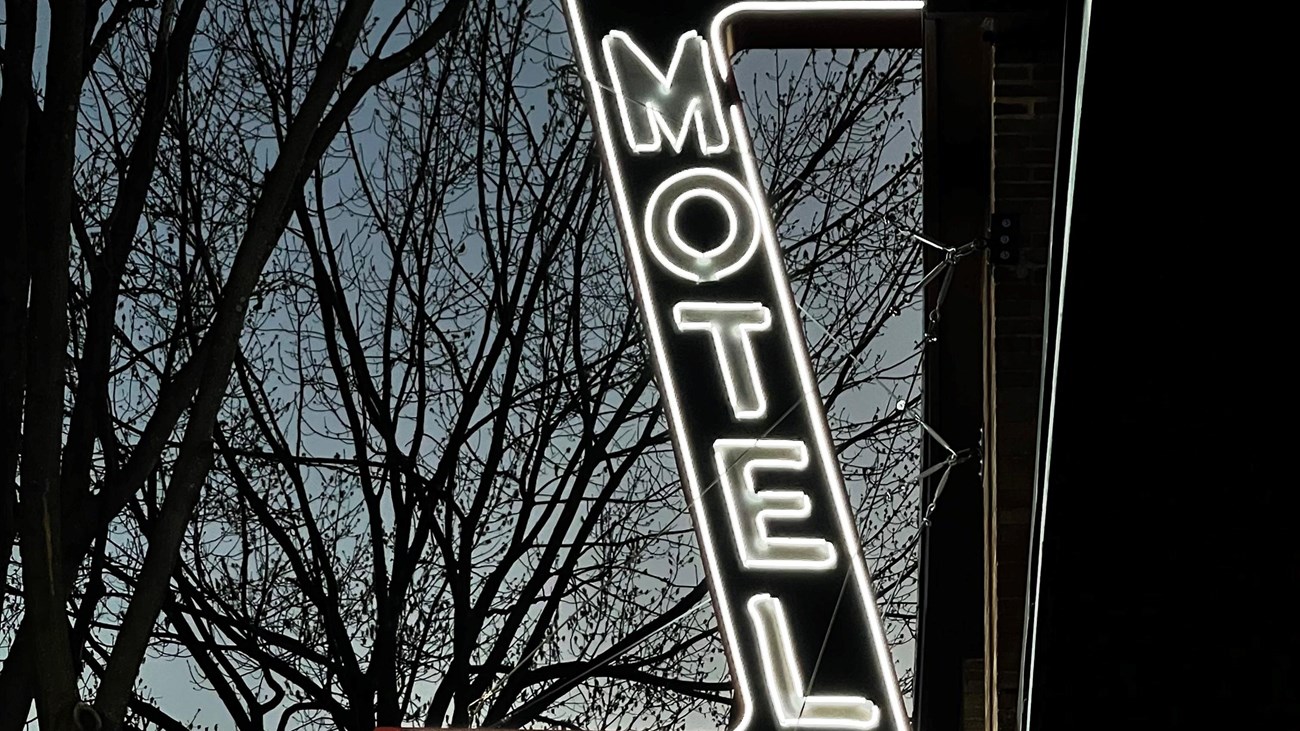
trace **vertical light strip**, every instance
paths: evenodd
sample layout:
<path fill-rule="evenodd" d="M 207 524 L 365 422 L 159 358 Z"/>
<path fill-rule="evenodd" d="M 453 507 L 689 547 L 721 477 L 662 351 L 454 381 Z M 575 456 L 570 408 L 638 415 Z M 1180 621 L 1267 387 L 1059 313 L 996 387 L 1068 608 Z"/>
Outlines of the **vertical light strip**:
<path fill-rule="evenodd" d="M 729 5 L 716 15 L 710 25 L 710 39 L 720 76 L 725 81 L 729 77 L 731 66 L 727 43 L 723 37 L 727 24 L 741 14 L 763 13 L 772 14 L 804 15 L 820 12 L 866 11 L 920 11 L 925 9 L 924 0 L 744 0 Z"/>
<path fill-rule="evenodd" d="M 1058 289 L 1050 405 L 1047 411 L 1048 421 L 1044 446 L 1044 460 L 1042 486 L 1039 498 L 1037 555 L 1034 570 L 1034 586 L 1032 618 L 1025 630 L 1025 637 L 1029 647 L 1029 655 L 1024 679 L 1027 685 L 1024 695 L 1025 707 L 1020 727 L 1021 731 L 1031 731 L 1033 683 L 1038 642 L 1032 640 L 1032 633 L 1037 631 L 1041 594 L 1041 583 L 1048 496 L 1051 473 L 1051 461 L 1056 411 L 1056 402 L 1068 261 L 1081 119 L 1092 1 L 1085 0 L 1081 23 L 1079 55 L 1071 136 L 1071 141 L 1061 253 L 1060 278 Z"/>

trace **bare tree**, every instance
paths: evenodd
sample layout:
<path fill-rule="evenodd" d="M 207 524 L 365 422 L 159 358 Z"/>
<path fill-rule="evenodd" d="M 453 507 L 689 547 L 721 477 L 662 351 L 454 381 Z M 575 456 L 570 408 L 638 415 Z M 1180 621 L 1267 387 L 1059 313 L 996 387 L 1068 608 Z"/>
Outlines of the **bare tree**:
<path fill-rule="evenodd" d="M 43 727 L 66 729 L 78 699 L 89 696 L 110 727 L 194 728 L 167 697 L 164 677 L 186 671 L 238 729 L 335 727 L 361 730 L 403 722 L 571 728 L 672 727 L 703 716 L 725 723 L 731 696 L 693 535 L 624 277 L 621 253 L 558 7 L 531 1 L 407 3 L 394 15 L 378 15 L 364 3 L 188 2 L 151 9 L 124 1 L 101 17 L 78 65 L 80 110 L 68 120 L 66 258 L 49 263 L 46 240 L 25 233 L 23 277 L 63 280 L 63 332 L 57 349 L 24 282 L 5 280 L 5 321 L 26 348 L 5 353 L 4 425 L 24 437 L 1 464 L 23 487 L 13 525 L 24 525 L 11 600 L 0 609 L 11 643 L 0 677 L 0 730 L 21 728 L 34 696 Z M 909 52 L 795 54 L 752 54 L 738 66 L 756 143 L 892 639 L 905 645 L 914 622 L 917 436 L 906 411 L 915 406 L 919 327 L 910 295 L 917 282 L 918 158 L 905 110 L 917 91 L 918 60 Z M 10 86 L 13 19 L 5 38 L 4 155 L 21 149 L 9 132 L 48 110 L 55 87 Z M 4 199 L 22 223 L 36 212 L 28 184 Z M 60 520 L 40 529 L 41 494 Z"/>
<path fill-rule="evenodd" d="M 179 85 L 202 52 L 222 54 L 221 44 L 195 45 L 201 20 L 224 17 L 255 38 L 259 8 L 210 6 L 203 0 L 149 4 L 123 0 L 108 8 L 71 0 L 50 5 L 43 84 L 36 84 L 37 13 L 35 0 L 12 0 L 6 4 L 3 105 L 6 224 L 18 235 L 9 236 L 3 305 L 6 340 L 1 414 L 7 439 L 1 466 L 7 483 L 4 546 L 19 534 L 23 614 L 0 677 L 0 728 L 22 726 L 33 696 L 44 728 L 120 727 L 156 620 L 168 596 L 179 547 L 211 463 L 213 433 L 239 347 L 249 299 L 285 227 L 293 199 L 356 106 L 373 87 L 423 57 L 456 27 L 468 2 L 452 0 L 396 51 L 382 38 L 369 52 L 360 41 L 371 17 L 371 2 L 350 0 L 339 7 L 295 5 L 281 47 L 302 61 L 285 91 L 293 116 L 279 119 L 281 134 L 262 148 L 270 164 L 255 176 L 258 192 L 249 200 L 215 299 L 200 317 L 177 317 L 166 339 L 140 347 L 117 327 L 135 275 L 148 279 L 159 271 L 139 272 L 139 254 L 148 261 L 154 233 L 143 216 Z M 148 543 L 91 705 L 81 701 L 81 646 L 96 615 L 110 526 L 158 474 L 168 448 L 166 493 L 147 526 Z M 152 384 L 151 406 L 127 430 L 111 409 L 125 367 L 161 351 L 177 364 Z M 393 24 L 414 28 L 409 6 Z M 125 350 L 128 364 L 114 362 Z"/>

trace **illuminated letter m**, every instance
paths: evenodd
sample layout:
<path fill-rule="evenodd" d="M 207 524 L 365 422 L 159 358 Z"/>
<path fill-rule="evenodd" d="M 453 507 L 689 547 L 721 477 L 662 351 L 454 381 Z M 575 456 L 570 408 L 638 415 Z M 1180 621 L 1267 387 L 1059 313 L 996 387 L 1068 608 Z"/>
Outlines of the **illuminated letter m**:
<path fill-rule="evenodd" d="M 666 74 L 622 31 L 612 31 L 603 40 L 603 51 L 613 85 L 625 138 L 632 151 L 639 154 L 660 152 L 665 136 L 674 153 L 681 153 L 693 126 L 701 155 L 710 155 L 726 151 L 729 146 L 728 129 L 706 42 L 695 32 L 684 33 L 678 41 Z"/>

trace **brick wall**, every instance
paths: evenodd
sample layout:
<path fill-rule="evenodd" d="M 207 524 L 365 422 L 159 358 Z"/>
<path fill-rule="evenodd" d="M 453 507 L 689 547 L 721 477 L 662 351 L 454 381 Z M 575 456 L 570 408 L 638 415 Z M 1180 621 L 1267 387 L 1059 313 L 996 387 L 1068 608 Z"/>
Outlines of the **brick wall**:
<path fill-rule="evenodd" d="M 962 668 L 962 677 L 963 707 L 961 731 L 985 731 L 985 709 L 983 701 L 985 672 L 983 658 L 975 658 L 964 661 Z"/>
<path fill-rule="evenodd" d="M 1016 728 L 1016 704 L 1024 610 L 1042 351 L 1043 313 L 1060 87 L 1059 49 L 1019 45 L 1014 34 L 994 35 L 992 212 L 1017 217 L 1018 262 L 1006 265 L 993 258 L 986 290 L 986 453 L 985 457 L 986 639 L 985 688 L 991 702 L 989 730 L 1011 731 Z"/>

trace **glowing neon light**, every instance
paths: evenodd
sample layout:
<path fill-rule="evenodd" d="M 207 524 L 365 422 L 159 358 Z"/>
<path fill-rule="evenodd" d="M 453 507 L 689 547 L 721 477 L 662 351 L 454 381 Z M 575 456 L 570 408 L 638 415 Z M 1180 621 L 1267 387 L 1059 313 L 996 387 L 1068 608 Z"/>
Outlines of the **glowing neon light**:
<path fill-rule="evenodd" d="M 650 282 L 645 253 L 641 246 L 626 183 L 624 179 L 604 97 L 604 85 L 599 78 L 578 0 L 566 0 L 567 16 L 584 77 L 591 92 L 594 114 L 624 240 L 642 314 L 646 321 L 646 329 L 671 429 L 677 437 L 675 446 L 685 467 L 683 477 L 690 496 L 690 506 L 703 551 L 710 581 L 717 590 L 713 593 L 726 651 L 738 694 L 738 717 L 733 731 L 744 731 L 750 724 L 754 706 L 753 691 L 747 667 L 738 649 L 738 634 L 725 577 L 715 569 L 719 563 L 711 528 L 703 504 L 701 480 L 692 467 L 694 463 L 689 436 L 689 430 L 668 360 L 664 331 L 657 315 L 656 302 Z"/>
<path fill-rule="evenodd" d="M 694 32 L 683 34 L 679 39 L 667 72 L 663 72 L 625 32 L 613 31 L 604 38 L 602 46 L 613 85 L 627 143 L 636 154 L 647 154 L 661 151 L 663 137 L 667 137 L 670 146 L 675 153 L 682 153 L 693 124 L 700 152 L 707 155 L 725 152 L 729 147 L 727 124 L 714 74 L 710 72 L 707 43 Z M 689 86 L 695 80 L 695 88 L 707 87 L 712 118 L 707 125 L 703 114 L 704 100 L 699 94 L 689 95 L 683 103 L 674 85 Z M 665 109 L 676 110 L 681 121 L 676 135 L 664 114 Z M 698 65 L 687 63 L 685 84 L 678 76 L 685 58 L 699 59 Z M 644 109 L 635 111 L 629 104 L 629 100 Z M 628 63 L 627 55 L 636 63 Z"/>
<path fill-rule="evenodd" d="M 734 730 L 742 731 L 749 726 L 754 702 L 747 667 L 738 650 L 736 629 L 725 577 L 715 570 L 718 560 L 711 528 L 703 506 L 700 478 L 690 466 L 694 464 L 687 425 L 669 363 L 652 287 L 649 281 L 646 257 L 641 245 L 626 184 L 624 180 L 604 98 L 604 85 L 596 74 L 597 68 L 585 30 L 583 16 L 577 0 L 566 0 L 567 16 L 584 77 L 591 92 L 595 118 L 626 247 L 641 311 L 646 320 L 646 330 L 671 428 L 678 437 L 675 446 L 685 467 L 683 477 L 691 497 L 690 505 L 703 550 L 710 580 L 717 589 L 713 596 L 717 606 L 725 647 L 738 691 L 739 717 Z"/>
<path fill-rule="evenodd" d="M 669 240 L 680 249 L 699 258 L 709 258 L 727 250 L 735 241 L 739 232 L 739 224 L 735 209 L 723 194 L 711 188 L 694 188 L 677 196 L 670 205 L 665 218 L 667 222 Z M 706 251 L 700 251 L 683 238 L 677 226 L 677 219 L 681 205 L 695 198 L 702 198 L 714 201 L 723 209 L 728 221 L 728 233 L 722 243 Z"/>
<path fill-rule="evenodd" d="M 1034 639 L 1039 631 L 1043 563 L 1045 552 L 1046 509 L 1052 475 L 1052 457 L 1060 366 L 1061 342 L 1073 217 L 1073 207 L 1084 90 L 1088 56 L 1092 0 L 1085 0 L 1082 13 L 1073 118 L 1071 132 L 1064 223 L 1061 239 L 1060 270 L 1052 361 L 1050 397 L 1045 406 L 1047 420 L 1041 493 L 1035 497 L 1033 509 L 1036 522 L 1037 544 L 1032 553 L 1033 571 L 1030 583 L 1032 594 L 1032 612 L 1026 614 L 1022 632 L 1020 675 L 1028 682 L 1019 700 L 1022 729 L 1033 729 L 1033 701 L 1038 643 Z"/>
<path fill-rule="evenodd" d="M 736 2 L 710 18 L 702 8 L 678 37 L 655 37 L 651 51 L 674 49 L 667 71 L 661 71 L 623 29 L 608 27 L 616 6 L 605 4 L 595 15 L 605 61 L 589 39 L 581 6 L 598 0 L 564 0 L 572 36 L 587 87 L 648 342 L 702 550 L 737 696 L 735 731 L 798 728 L 906 731 L 910 726 L 897 681 L 811 367 L 739 106 L 723 103 L 720 91 L 731 70 L 722 34 L 746 13 L 856 13 L 921 9 L 920 1 Z M 805 603 L 833 584 L 840 598 L 833 630 L 865 638 L 858 651 L 836 655 L 856 658 L 836 674 L 823 665 L 814 685 L 871 691 L 863 695 L 829 695 L 805 686 L 798 660 L 812 661 L 811 638 L 792 633 L 785 607 L 805 618 Z M 718 206 L 726 216 L 727 233 L 721 242 L 692 242 L 677 225 L 684 203 L 696 199 Z M 773 362 L 799 396 L 763 434 L 782 424 L 781 439 L 741 439 L 769 420 L 787 394 L 767 393 L 761 371 Z M 713 382 L 694 378 L 700 353 L 687 353 L 698 331 L 710 332 L 712 354 L 723 375 L 728 405 L 723 407 Z M 769 535 L 767 521 L 820 517 L 814 525 L 826 526 L 826 510 L 834 510 L 833 530 L 798 538 Z M 801 490 L 755 489 L 753 474 L 761 469 L 798 473 Z M 809 598 L 781 592 L 781 586 L 820 586 Z M 734 419 L 735 433 L 720 425 L 717 409 Z M 757 354 L 752 342 L 761 322 L 764 336 Z M 712 55 L 707 42 L 693 29 L 711 29 Z M 627 164 L 639 175 L 633 186 L 625 177 Z M 693 128 L 699 155 L 686 149 Z M 661 168 L 647 157 L 654 152 L 664 158 Z M 690 409 L 709 418 L 692 423 Z M 731 530 L 716 531 L 712 521 L 721 521 Z"/>
<path fill-rule="evenodd" d="M 724 42 L 723 35 L 741 14 L 788 15 L 794 17 L 806 17 L 813 14 L 835 14 L 888 11 L 922 11 L 925 6 L 922 0 L 747 0 L 734 3 L 721 10 L 713 19 L 710 25 L 710 38 L 717 68 L 721 79 L 725 81 L 729 76 L 731 65 L 728 49 L 730 44 Z"/>
<path fill-rule="evenodd" d="M 746 187 L 732 175 L 714 168 L 694 167 L 667 177 L 654 191 L 647 202 L 644 220 L 644 235 L 652 254 L 663 267 L 683 278 L 695 282 L 717 281 L 742 268 L 758 248 L 760 228 L 758 208 Z M 722 208 L 728 220 L 728 233 L 722 243 L 704 252 L 694 247 L 683 239 L 675 223 L 682 203 L 694 198 L 710 200 Z"/>
<path fill-rule="evenodd" d="M 718 302 L 680 302 L 673 307 L 674 321 L 679 332 L 705 331 L 711 335 L 715 351 L 733 415 L 739 420 L 751 420 L 763 417 L 767 410 L 767 398 L 764 392 L 753 347 L 752 333 L 769 331 L 771 326 L 771 314 L 768 308 L 757 302 L 728 303 Z"/>
<path fill-rule="evenodd" d="M 781 305 L 780 311 L 794 345 L 791 349 L 798 369 L 806 407 L 816 418 L 809 419 L 814 431 L 816 447 L 834 500 L 836 516 L 845 545 L 860 546 L 858 533 L 839 470 L 812 369 L 790 288 L 782 267 L 781 252 L 769 219 L 765 216 L 760 219 L 770 275 L 776 283 Z M 852 569 L 851 573 L 866 615 L 881 677 L 890 680 L 885 684 L 889 697 L 889 707 L 895 728 L 908 729 L 910 725 L 899 689 L 885 635 L 861 550 L 847 551 Z M 752 146 L 744 126 L 740 108 L 732 105 L 730 114 L 751 191 L 761 191 L 761 179 L 751 152 Z"/>
<path fill-rule="evenodd" d="M 836 565 L 836 553 L 833 545 L 821 538 L 770 537 L 768 520 L 795 520 L 810 517 L 812 510 L 811 500 L 806 493 L 796 490 L 756 490 L 755 473 L 759 470 L 804 472 L 808 465 L 808 451 L 803 441 L 764 439 L 724 439 L 714 441 L 714 458 L 741 562 L 746 568 L 798 571 L 824 570 Z"/>
<path fill-rule="evenodd" d="M 804 696 L 805 681 L 794 653 L 788 618 L 780 600 L 767 594 L 759 594 L 748 599 L 747 609 L 753 623 L 759 629 L 758 638 L 766 688 L 776 710 L 778 723 L 784 728 L 818 728 L 851 729 L 866 731 L 877 728 L 880 722 L 880 709 L 863 696 Z"/>

